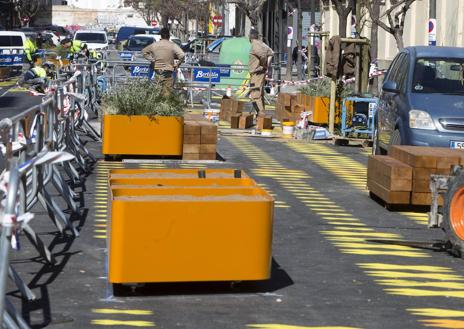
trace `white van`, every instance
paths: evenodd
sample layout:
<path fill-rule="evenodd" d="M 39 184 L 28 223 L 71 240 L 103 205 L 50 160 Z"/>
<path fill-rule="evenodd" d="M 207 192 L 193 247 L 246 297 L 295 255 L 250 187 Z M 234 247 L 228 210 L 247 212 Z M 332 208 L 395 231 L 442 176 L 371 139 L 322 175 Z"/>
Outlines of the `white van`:
<path fill-rule="evenodd" d="M 107 35 L 105 31 L 95 30 L 77 30 L 74 36 L 74 40 L 78 40 L 83 42 L 87 44 L 89 50 L 108 50 L 108 42 Z"/>
<path fill-rule="evenodd" d="M 23 65 L 23 60 L 24 46 L 26 41 L 26 37 L 23 32 L 11 31 L 0 31 L 0 66 Z"/>

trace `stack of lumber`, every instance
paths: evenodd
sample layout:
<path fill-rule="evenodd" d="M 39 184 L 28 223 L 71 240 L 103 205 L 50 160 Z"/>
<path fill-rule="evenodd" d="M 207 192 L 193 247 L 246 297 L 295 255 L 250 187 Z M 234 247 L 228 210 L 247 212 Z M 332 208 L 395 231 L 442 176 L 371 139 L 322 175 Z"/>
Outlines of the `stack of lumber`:
<path fill-rule="evenodd" d="M 221 108 L 220 112 L 219 119 L 223 121 L 231 122 L 231 117 L 242 113 L 244 108 L 244 102 L 241 102 L 233 98 L 230 98 L 226 96 L 224 96 L 221 101 Z"/>
<path fill-rule="evenodd" d="M 184 132 L 183 159 L 186 160 L 216 160 L 217 138 L 217 126 L 214 124 L 201 117 L 186 117 L 184 121 Z"/>
<path fill-rule="evenodd" d="M 368 163 L 368 190 L 389 204 L 397 204 L 430 205 L 432 198 L 430 187 L 430 176 L 435 174 L 444 175 L 449 175 L 454 165 L 464 165 L 464 152 L 460 150 L 454 150 L 446 148 L 407 146 L 391 146 L 389 156 L 370 156 Z M 438 200 L 442 203 L 444 200 Z"/>
<path fill-rule="evenodd" d="M 276 105 L 276 119 L 281 122 L 286 121 L 291 121 L 296 122 L 300 119 L 300 115 L 304 110 L 304 106 L 301 102 L 301 94 L 296 94 L 284 93 L 280 92 L 277 98 Z"/>
<path fill-rule="evenodd" d="M 264 129 L 269 130 L 269 129 L 273 129 L 272 118 L 272 116 L 268 115 L 260 115 L 257 117 L 256 124 L 256 130 L 260 131 Z"/>
<path fill-rule="evenodd" d="M 240 114 L 235 114 L 231 116 L 231 128 L 234 129 L 248 129 L 252 127 L 253 125 L 253 121 L 254 115 L 249 113 L 242 113 Z"/>

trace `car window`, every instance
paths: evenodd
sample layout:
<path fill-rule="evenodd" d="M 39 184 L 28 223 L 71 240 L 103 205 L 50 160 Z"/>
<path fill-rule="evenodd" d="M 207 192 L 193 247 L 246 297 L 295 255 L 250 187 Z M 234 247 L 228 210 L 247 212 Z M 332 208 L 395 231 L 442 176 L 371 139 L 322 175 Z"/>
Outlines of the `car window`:
<path fill-rule="evenodd" d="M 401 70 L 403 69 L 402 66 L 403 61 L 404 63 L 404 58 L 405 54 L 404 53 L 400 53 L 397 58 L 397 59 L 393 65 L 391 71 L 389 75 L 388 80 L 396 82 L 398 85 L 399 87 L 400 82 Z"/>
<path fill-rule="evenodd" d="M 156 41 L 152 38 L 142 37 L 134 37 L 129 40 L 128 47 L 141 48 L 143 48 Z"/>
<path fill-rule="evenodd" d="M 101 33 L 77 33 L 75 39 L 78 40 L 90 43 L 106 43 L 106 38 L 105 34 Z"/>
<path fill-rule="evenodd" d="M 7 35 L 1 35 L 0 38 L 0 47 L 23 47 L 23 40 L 21 36 Z"/>
<path fill-rule="evenodd" d="M 413 80 L 412 85 L 412 91 L 415 93 L 436 93 L 451 94 L 464 95 L 464 59 L 450 58 L 418 58 L 415 63 Z"/>
<path fill-rule="evenodd" d="M 398 85 L 398 87 L 402 92 L 406 92 L 406 84 L 409 68 L 409 59 L 407 54 L 401 54 L 403 55 L 399 58 L 398 67 L 397 73 L 395 78 Z"/>
<path fill-rule="evenodd" d="M 394 74 L 393 72 L 396 72 L 396 68 L 398 64 L 399 58 L 401 54 L 398 54 L 394 59 L 392 63 L 391 63 L 385 78 L 385 81 L 391 81 Z"/>

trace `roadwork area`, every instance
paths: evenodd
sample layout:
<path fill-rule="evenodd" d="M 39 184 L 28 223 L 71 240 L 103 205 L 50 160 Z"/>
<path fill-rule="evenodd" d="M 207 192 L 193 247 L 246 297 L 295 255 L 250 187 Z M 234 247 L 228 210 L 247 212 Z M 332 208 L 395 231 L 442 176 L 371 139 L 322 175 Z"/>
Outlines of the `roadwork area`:
<path fill-rule="evenodd" d="M 387 240 L 431 242 L 445 238 L 441 231 L 427 229 L 427 213 L 416 209 L 402 209 L 390 211 L 371 199 L 366 188 L 367 161 L 370 149 L 353 146 L 339 147 L 328 144 L 316 144 L 284 139 L 225 135 L 219 137 L 218 152 L 225 162 L 201 163 L 140 162 L 136 163 L 99 161 L 81 189 L 82 218 L 76 218 L 74 223 L 80 227 L 80 237 L 64 236 L 52 231 L 47 213 L 40 208 L 31 225 L 48 245 L 57 260 L 55 267 L 45 264 L 26 240 L 22 240 L 22 251 L 12 255 L 12 264 L 36 295 L 37 300 L 22 307 L 18 292 L 11 284 L 9 298 L 21 309 L 26 320 L 30 319 L 34 328 L 126 328 L 137 327 L 214 329 L 219 328 L 296 329 L 311 328 L 463 328 L 464 270 L 462 260 L 442 252 L 371 240 Z M 271 280 L 259 282 L 180 283 L 139 285 L 114 291 L 107 281 L 108 169 L 125 168 L 231 168 L 242 169 L 275 197 L 272 273 Z M 90 140 L 86 146 L 95 154 L 99 154 L 101 145 Z"/>

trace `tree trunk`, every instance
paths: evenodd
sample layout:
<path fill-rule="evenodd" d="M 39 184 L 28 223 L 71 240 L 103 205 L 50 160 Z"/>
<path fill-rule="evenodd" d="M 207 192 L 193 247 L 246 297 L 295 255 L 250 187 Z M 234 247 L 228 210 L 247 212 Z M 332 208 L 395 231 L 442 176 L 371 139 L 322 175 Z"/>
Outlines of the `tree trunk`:
<path fill-rule="evenodd" d="M 339 36 L 343 38 L 347 37 L 346 36 L 347 22 L 347 16 L 342 15 L 344 14 L 339 14 Z"/>
<path fill-rule="evenodd" d="M 297 45 L 298 49 L 297 58 L 297 72 L 298 80 L 302 80 L 302 58 L 301 54 L 302 38 L 302 15 L 301 0 L 298 0 L 297 3 L 298 10 L 297 23 Z"/>
<path fill-rule="evenodd" d="M 263 34 L 263 27 L 262 16 L 259 12 L 257 15 L 257 17 L 255 29 L 257 29 L 260 36 L 264 35 Z"/>
<path fill-rule="evenodd" d="M 397 46 L 398 50 L 401 51 L 404 47 L 403 35 L 403 31 L 401 30 L 395 30 L 394 36 Z"/>
<path fill-rule="evenodd" d="M 371 55 L 371 59 L 373 60 L 377 60 L 378 56 L 378 24 L 373 23 L 371 29 L 371 49 L 370 47 Z M 372 11 L 372 16 L 375 17 L 379 17 L 380 13 L 380 6 L 379 2 L 375 1 L 373 4 Z M 376 96 L 378 93 L 378 77 L 375 77 L 372 84 L 371 93 L 373 92 Z"/>
<path fill-rule="evenodd" d="M 292 80 L 292 41 L 290 40 L 288 40 L 288 35 L 287 37 L 287 58 L 286 75 L 286 79 L 288 80 Z M 289 16 L 287 19 L 287 26 L 289 27 L 293 27 L 293 16 Z"/>

